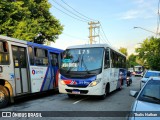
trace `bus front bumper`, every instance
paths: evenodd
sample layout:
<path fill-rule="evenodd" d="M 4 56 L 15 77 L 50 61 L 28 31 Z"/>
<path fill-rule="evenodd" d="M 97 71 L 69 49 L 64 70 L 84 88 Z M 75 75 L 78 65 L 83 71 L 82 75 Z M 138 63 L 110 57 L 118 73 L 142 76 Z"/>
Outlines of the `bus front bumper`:
<path fill-rule="evenodd" d="M 102 88 L 102 85 L 100 83 L 95 86 L 91 87 L 82 88 L 74 87 L 69 87 L 66 85 L 62 85 L 60 82 L 59 84 L 59 91 L 60 93 L 71 94 L 75 94 L 79 95 L 77 94 L 82 95 L 94 95 L 97 96 L 102 95 L 105 93 L 103 92 L 105 88 L 106 87 Z"/>

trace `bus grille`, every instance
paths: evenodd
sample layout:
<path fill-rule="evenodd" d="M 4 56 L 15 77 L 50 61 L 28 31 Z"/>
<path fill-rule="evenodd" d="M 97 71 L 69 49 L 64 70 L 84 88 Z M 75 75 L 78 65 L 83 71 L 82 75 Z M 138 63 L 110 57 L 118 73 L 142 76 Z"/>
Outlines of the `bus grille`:
<path fill-rule="evenodd" d="M 87 94 L 88 92 L 88 90 L 79 90 L 81 94 Z M 72 90 L 74 89 L 65 89 L 67 92 L 72 93 Z"/>
<path fill-rule="evenodd" d="M 82 86 L 72 85 L 68 85 L 66 86 L 71 87 L 82 88 L 86 88 L 88 86 Z"/>

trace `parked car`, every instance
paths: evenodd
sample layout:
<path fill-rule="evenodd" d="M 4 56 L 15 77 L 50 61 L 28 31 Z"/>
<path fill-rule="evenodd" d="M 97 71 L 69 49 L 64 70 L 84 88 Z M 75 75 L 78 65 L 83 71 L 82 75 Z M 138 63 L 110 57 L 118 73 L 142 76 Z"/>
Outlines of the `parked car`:
<path fill-rule="evenodd" d="M 132 105 L 130 117 L 127 118 L 130 120 L 160 120 L 160 117 L 158 116 L 160 109 L 160 77 L 152 77 L 151 79 L 151 76 L 144 86 L 140 91 L 141 92 L 134 91 L 132 90 L 130 91 L 130 95 L 136 97 L 136 99 L 133 105 Z"/>
<path fill-rule="evenodd" d="M 143 87 L 146 82 L 146 80 L 147 82 L 149 78 L 152 77 L 160 77 L 160 71 L 153 71 L 150 70 L 146 71 L 143 77 L 140 82 L 140 89 Z"/>

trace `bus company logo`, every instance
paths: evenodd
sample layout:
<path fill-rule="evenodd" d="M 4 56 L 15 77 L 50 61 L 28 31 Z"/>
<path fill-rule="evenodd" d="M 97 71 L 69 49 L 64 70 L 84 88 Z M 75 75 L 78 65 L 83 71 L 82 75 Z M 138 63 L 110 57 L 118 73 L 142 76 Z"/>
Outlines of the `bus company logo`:
<path fill-rule="evenodd" d="M 32 70 L 32 74 L 35 75 L 35 70 Z"/>
<path fill-rule="evenodd" d="M 77 85 L 77 82 L 73 80 L 74 81 L 71 81 L 70 85 Z"/>
<path fill-rule="evenodd" d="M 43 71 L 39 70 L 32 70 L 32 73 L 33 75 L 38 74 L 43 74 Z"/>

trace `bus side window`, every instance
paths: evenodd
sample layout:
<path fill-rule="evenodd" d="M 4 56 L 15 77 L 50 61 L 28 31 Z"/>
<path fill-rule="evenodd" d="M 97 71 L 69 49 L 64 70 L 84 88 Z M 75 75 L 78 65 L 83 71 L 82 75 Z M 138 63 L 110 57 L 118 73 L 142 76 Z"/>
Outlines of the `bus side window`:
<path fill-rule="evenodd" d="M 127 58 L 123 57 L 123 68 L 126 68 L 126 59 Z"/>
<path fill-rule="evenodd" d="M 105 68 L 109 68 L 110 66 L 109 54 L 109 50 L 107 50 L 109 49 L 105 50 L 105 58 L 104 62 L 105 60 L 104 67 Z"/>
<path fill-rule="evenodd" d="M 0 52 L 4 52 L 3 42 L 0 42 Z"/>
<path fill-rule="evenodd" d="M 51 63 L 52 66 L 58 66 L 58 54 L 54 53 L 50 53 Z"/>
<path fill-rule="evenodd" d="M 0 64 L 6 65 L 9 64 L 9 56 L 8 43 L 3 41 L 0 41 Z"/>
<path fill-rule="evenodd" d="M 8 46 L 7 42 L 0 42 L 0 52 L 8 52 Z"/>
<path fill-rule="evenodd" d="M 34 65 L 34 59 L 33 48 L 32 47 L 28 47 L 29 54 L 30 60 L 30 64 L 33 65 Z"/>
<path fill-rule="evenodd" d="M 113 50 L 110 50 L 110 55 L 111 67 L 112 69 L 114 66 L 114 55 Z"/>
<path fill-rule="evenodd" d="M 35 64 L 38 65 L 47 66 L 48 64 L 48 51 L 44 49 L 36 48 L 34 48 L 35 58 Z"/>

